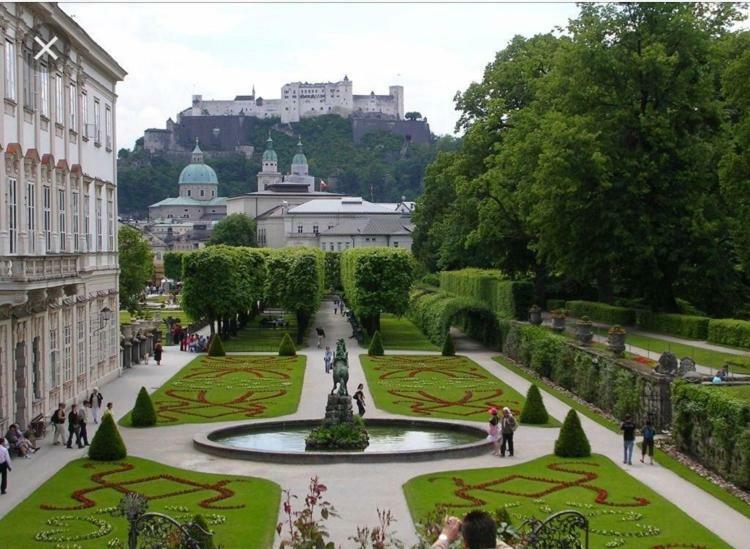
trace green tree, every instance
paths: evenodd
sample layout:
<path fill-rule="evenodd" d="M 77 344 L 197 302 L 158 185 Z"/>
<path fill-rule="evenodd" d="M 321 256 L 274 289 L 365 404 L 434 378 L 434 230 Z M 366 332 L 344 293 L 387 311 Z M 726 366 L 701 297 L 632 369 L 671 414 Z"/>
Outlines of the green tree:
<path fill-rule="evenodd" d="M 212 231 L 208 245 L 215 245 L 222 244 L 230 246 L 237 246 L 254 247 L 257 245 L 256 238 L 256 224 L 254 220 L 243 214 L 238 213 L 229 215 L 216 223 Z"/>
<path fill-rule="evenodd" d="M 555 441 L 554 452 L 556 456 L 563 457 L 587 457 L 591 455 L 591 450 L 589 442 L 582 428 L 579 417 L 575 409 L 570 409 L 565 419 L 557 440 Z"/>
<path fill-rule="evenodd" d="M 145 387 L 141 387 L 131 414 L 131 425 L 135 427 L 146 427 L 155 425 L 157 421 L 157 414 L 152 400 L 148 392 Z"/>
<path fill-rule="evenodd" d="M 127 451 L 124 442 L 114 421 L 113 417 L 110 413 L 106 413 L 102 417 L 101 423 L 93 438 L 89 447 L 88 455 L 90 459 L 98 461 L 114 461 L 124 459 L 127 455 Z"/>
<path fill-rule="evenodd" d="M 451 333 L 447 333 L 444 340 L 441 353 L 442 356 L 455 356 L 455 348 L 453 340 L 450 334 Z"/>
<path fill-rule="evenodd" d="M 380 313 L 389 312 L 400 316 L 404 314 L 408 308 L 409 292 L 414 276 L 414 264 L 410 253 L 402 249 L 370 247 L 371 248 L 352 248 L 343 252 L 341 258 L 341 278 L 347 301 L 370 336 L 380 329 Z"/>
<path fill-rule="evenodd" d="M 280 343 L 278 352 L 279 356 L 296 356 L 296 349 L 293 341 L 289 333 L 285 332 Z"/>
<path fill-rule="evenodd" d="M 523 408 L 519 419 L 522 423 L 531 424 L 544 424 L 548 422 L 549 417 L 540 392 L 536 384 L 532 383 L 528 390 Z"/>
<path fill-rule="evenodd" d="M 216 333 L 211 339 L 207 353 L 208 357 L 221 357 L 226 356 L 226 353 L 220 335 Z"/>
<path fill-rule="evenodd" d="M 404 115 L 405 119 L 410 120 L 412 121 L 417 120 L 422 118 L 422 114 L 420 112 L 414 111 L 410 111 L 412 112 L 408 112 Z"/>
<path fill-rule="evenodd" d="M 380 331 L 375 331 L 368 348 L 368 356 L 382 356 L 385 354 Z"/>
<path fill-rule="evenodd" d="M 153 253 L 148 242 L 137 229 L 127 226 L 120 226 L 118 233 L 119 259 L 120 269 L 119 284 L 120 306 L 131 312 L 136 312 L 139 308 L 139 299 L 146 283 L 150 280 L 153 274 Z"/>
<path fill-rule="evenodd" d="M 170 279 L 179 280 L 182 278 L 182 258 L 186 252 L 167 252 L 163 254 L 164 272 L 165 276 Z"/>

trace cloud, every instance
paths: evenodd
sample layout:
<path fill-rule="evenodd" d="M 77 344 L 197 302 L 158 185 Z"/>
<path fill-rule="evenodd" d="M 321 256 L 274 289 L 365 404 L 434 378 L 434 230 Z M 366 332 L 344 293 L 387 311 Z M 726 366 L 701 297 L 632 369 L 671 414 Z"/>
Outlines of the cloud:
<path fill-rule="evenodd" d="M 564 25 L 578 10 L 573 4 L 406 4 L 88 4 L 62 3 L 62 7 L 130 73 L 118 87 L 117 124 L 118 147 L 131 147 L 146 127 L 163 127 L 166 120 L 190 105 L 191 94 L 201 94 L 206 98 L 230 98 L 249 91 L 254 83 L 259 96 L 278 98 L 282 84 L 291 81 L 335 81 L 347 74 L 354 81 L 354 94 L 385 93 L 389 84 L 399 83 L 405 87 L 405 108 L 426 114 L 435 133 L 452 133 L 457 115 L 452 101 L 455 93 L 481 77 L 485 66 L 515 34 L 529 35 L 550 30 L 556 25 Z"/>

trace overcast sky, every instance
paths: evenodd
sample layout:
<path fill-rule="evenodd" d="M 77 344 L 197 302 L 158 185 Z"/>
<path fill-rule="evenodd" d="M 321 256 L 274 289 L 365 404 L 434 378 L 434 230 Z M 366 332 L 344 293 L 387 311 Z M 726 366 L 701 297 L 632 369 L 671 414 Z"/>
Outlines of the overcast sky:
<path fill-rule="evenodd" d="M 130 73 L 118 87 L 117 121 L 118 147 L 130 148 L 146 127 L 163 127 L 166 120 L 190 105 L 191 94 L 202 94 L 205 99 L 226 99 L 250 93 L 253 83 L 259 96 L 278 99 L 282 84 L 293 81 L 338 81 L 348 74 L 355 94 L 387 93 L 389 83 L 405 86 L 405 111 L 416 110 L 427 116 L 433 133 L 452 133 L 457 116 L 452 100 L 455 92 L 480 79 L 487 63 L 516 34 L 528 36 L 562 26 L 578 11 L 573 3 L 435 4 L 95 4 L 66 3 L 61 6 Z"/>

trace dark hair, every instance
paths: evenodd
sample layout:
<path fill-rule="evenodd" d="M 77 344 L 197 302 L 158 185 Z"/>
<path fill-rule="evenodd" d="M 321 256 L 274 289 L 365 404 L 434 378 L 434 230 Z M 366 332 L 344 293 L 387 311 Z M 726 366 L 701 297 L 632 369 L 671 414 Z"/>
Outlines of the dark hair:
<path fill-rule="evenodd" d="M 481 511 L 471 511 L 463 518 L 461 530 L 465 546 L 469 549 L 486 549 L 495 548 L 497 543 L 496 538 L 496 525 L 494 520 L 487 512 Z"/>
<path fill-rule="evenodd" d="M 363 384 L 361 383 L 360 383 L 357 388 L 359 388 L 357 389 L 363 388 Z"/>

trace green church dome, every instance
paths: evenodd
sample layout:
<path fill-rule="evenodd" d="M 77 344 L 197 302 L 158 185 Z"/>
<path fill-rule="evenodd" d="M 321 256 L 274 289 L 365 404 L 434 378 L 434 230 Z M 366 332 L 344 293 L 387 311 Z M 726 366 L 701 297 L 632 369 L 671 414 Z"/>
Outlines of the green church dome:
<path fill-rule="evenodd" d="M 302 143 L 300 138 L 297 145 L 297 152 L 294 156 L 292 160 L 292 165 L 307 165 L 307 161 L 306 157 L 303 152 L 303 148 Z"/>
<path fill-rule="evenodd" d="M 190 164 L 181 171 L 178 182 L 180 184 L 218 184 L 218 179 L 215 171 L 209 166 L 204 163 L 203 159 L 203 155 L 196 138 L 196 144 L 192 154 L 192 159 Z"/>
<path fill-rule="evenodd" d="M 278 162 L 278 158 L 276 153 L 273 148 L 273 142 L 269 132 L 269 136 L 266 142 L 266 149 L 263 154 L 262 159 L 263 162 Z"/>

